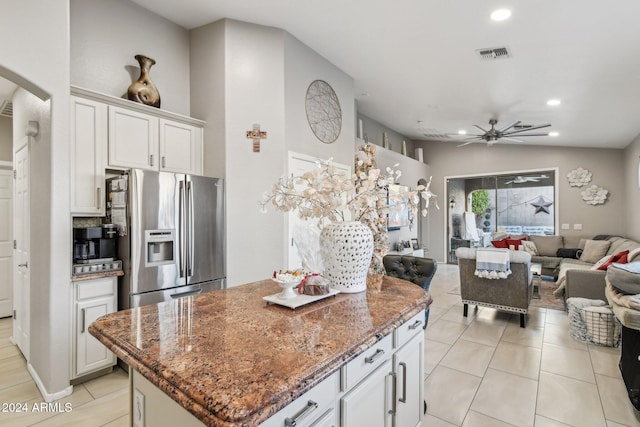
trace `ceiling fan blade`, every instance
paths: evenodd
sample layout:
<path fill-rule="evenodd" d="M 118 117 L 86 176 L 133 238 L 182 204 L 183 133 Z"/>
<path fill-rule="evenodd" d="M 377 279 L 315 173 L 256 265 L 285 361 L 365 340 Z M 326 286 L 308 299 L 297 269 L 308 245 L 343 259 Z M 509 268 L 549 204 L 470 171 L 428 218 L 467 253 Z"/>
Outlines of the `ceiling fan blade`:
<path fill-rule="evenodd" d="M 498 129 L 498 131 L 503 133 L 507 131 L 509 129 L 521 123 L 521 121 L 519 120 L 517 120 L 504 127 L 500 129 Z"/>
<path fill-rule="evenodd" d="M 461 147 L 474 143 L 479 142 L 481 142 L 476 140 L 473 140 L 469 141 L 465 143 L 459 145 L 456 147 Z"/>
<path fill-rule="evenodd" d="M 535 136 L 548 136 L 548 133 L 539 133 L 537 134 L 515 134 L 514 136 L 518 137 Z M 503 138 L 506 137 L 510 137 L 512 134 L 513 133 L 508 133 L 503 136 Z"/>
<path fill-rule="evenodd" d="M 550 124 L 542 124 L 544 125 L 539 125 L 528 127 L 523 129 L 515 130 L 508 132 L 508 134 L 512 134 L 516 133 L 529 131 L 533 130 L 548 127 L 552 125 Z"/>
<path fill-rule="evenodd" d="M 523 142 L 525 141 L 516 138 L 512 138 L 507 136 L 504 136 L 499 139 L 510 141 L 513 142 Z"/>
<path fill-rule="evenodd" d="M 477 125 L 472 125 L 475 127 L 479 129 L 484 133 L 487 133 L 488 131 Z"/>

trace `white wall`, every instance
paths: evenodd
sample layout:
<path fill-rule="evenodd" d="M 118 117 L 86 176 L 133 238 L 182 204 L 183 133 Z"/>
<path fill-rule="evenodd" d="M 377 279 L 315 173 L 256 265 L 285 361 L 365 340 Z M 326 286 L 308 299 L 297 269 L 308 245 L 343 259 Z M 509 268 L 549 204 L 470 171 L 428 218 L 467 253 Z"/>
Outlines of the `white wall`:
<path fill-rule="evenodd" d="M 139 64 L 134 57 L 138 53 L 155 59 L 156 63 L 150 70 L 150 77 L 158 89 L 161 97 L 161 109 L 189 116 L 190 111 L 189 56 L 189 35 L 187 30 L 127 0 L 71 0 L 71 84 L 118 97 L 125 97 L 129 85 L 140 76 Z"/>
<path fill-rule="evenodd" d="M 571 223 L 571 231 L 560 230 L 562 235 L 583 235 L 612 234 L 629 235 L 623 219 L 627 203 L 627 198 L 621 165 L 623 164 L 623 150 L 613 149 L 598 149 L 561 147 L 555 148 L 530 146 L 498 145 L 488 147 L 484 144 L 474 144 L 459 148 L 454 145 L 438 142 L 431 143 L 423 142 L 425 160 L 429 163 L 434 180 L 433 191 L 440 196 L 439 201 L 444 205 L 445 186 L 444 177 L 524 170 L 559 168 L 559 223 Z M 566 177 L 567 173 L 580 166 L 593 172 L 592 184 L 600 185 L 610 191 L 606 204 L 595 206 L 588 205 L 583 202 L 580 195 L 581 189 L 569 186 Z M 431 254 L 440 261 L 444 261 L 446 248 L 445 242 L 446 234 L 444 217 L 446 210 L 431 210 Z M 574 231 L 572 226 L 577 223 L 583 225 L 582 231 Z"/>
<path fill-rule="evenodd" d="M 625 192 L 624 196 L 626 205 L 625 225 L 625 236 L 629 237 L 640 242 L 640 221 L 638 220 L 640 207 L 640 183 L 638 183 L 640 170 L 640 135 L 625 148 L 623 157 L 624 161 L 624 174 Z"/>
<path fill-rule="evenodd" d="M 40 120 L 41 136 L 32 151 L 33 172 L 31 184 L 35 201 L 35 209 L 31 219 L 31 238 L 32 258 L 30 263 L 32 306 L 30 351 L 31 357 L 29 362 L 47 393 L 65 392 L 69 385 L 69 325 L 71 309 L 69 304 L 70 272 L 69 168 L 68 136 L 69 132 L 68 102 L 69 92 L 69 0 L 52 0 L 44 2 L 37 0 L 0 0 L 0 39 L 4 40 L 0 62 L 0 74 L 27 89 L 39 97 L 50 100 L 50 114 L 36 107 L 33 119 Z M 24 129 L 20 113 L 13 119 L 20 121 L 14 129 Z M 15 130 L 14 140 L 20 136 Z"/>

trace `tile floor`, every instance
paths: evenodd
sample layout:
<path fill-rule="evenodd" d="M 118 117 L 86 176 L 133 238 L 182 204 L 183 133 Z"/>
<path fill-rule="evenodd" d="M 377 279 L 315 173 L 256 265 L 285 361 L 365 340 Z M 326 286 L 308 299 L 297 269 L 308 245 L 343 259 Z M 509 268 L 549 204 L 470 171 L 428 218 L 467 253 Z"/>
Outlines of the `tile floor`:
<path fill-rule="evenodd" d="M 463 317 L 460 296 L 455 294 L 459 287 L 458 266 L 439 264 L 430 289 L 434 301 L 431 307 L 428 327 L 425 332 L 425 397 L 429 408 L 422 426 L 435 427 L 506 427 L 511 426 L 534 427 L 640 427 L 640 417 L 630 403 L 618 367 L 620 350 L 583 344 L 570 338 L 568 330 L 568 318 L 564 312 L 550 309 L 532 309 L 525 329 L 519 328 L 519 317 L 487 308 L 470 309 L 468 318 Z"/>
<path fill-rule="evenodd" d="M 567 316 L 563 311 L 534 309 L 529 316 L 527 328 L 520 328 L 518 316 L 498 312 L 489 308 L 471 309 L 468 318 L 463 318 L 460 297 L 453 292 L 459 287 L 457 266 L 440 264 L 431 285 L 433 299 L 428 327 L 425 331 L 425 397 L 428 404 L 428 411 L 423 423 L 424 427 L 498 427 L 521 426 L 550 427 L 640 427 L 640 423 L 629 401 L 618 368 L 619 350 L 581 344 L 569 337 Z M 128 377 L 122 370 L 118 369 L 111 374 L 75 386 L 73 394 L 60 402 L 72 404 L 73 411 L 61 414 L 48 412 L 14 413 L 0 413 L 0 426 L 98 426 L 113 427 L 128 426 Z M 0 319 L 0 403 L 25 402 L 31 407 L 42 399 L 26 368 L 24 358 L 9 340 L 11 333 L 11 319 Z"/>
<path fill-rule="evenodd" d="M 124 427 L 129 425 L 128 412 L 128 375 L 119 368 L 112 373 L 75 386 L 72 395 L 60 400 L 63 411 L 66 403 L 70 404 L 71 411 L 66 413 L 50 412 L 32 412 L 33 405 L 44 400 L 27 370 L 25 359 L 14 344 L 10 342 L 12 324 L 10 318 L 0 319 L 0 405 L 14 403 L 27 404 L 28 412 L 3 412 L 0 406 L 0 427 L 8 426 L 25 427 L 29 426 L 48 427 L 54 426 L 105 427 Z"/>

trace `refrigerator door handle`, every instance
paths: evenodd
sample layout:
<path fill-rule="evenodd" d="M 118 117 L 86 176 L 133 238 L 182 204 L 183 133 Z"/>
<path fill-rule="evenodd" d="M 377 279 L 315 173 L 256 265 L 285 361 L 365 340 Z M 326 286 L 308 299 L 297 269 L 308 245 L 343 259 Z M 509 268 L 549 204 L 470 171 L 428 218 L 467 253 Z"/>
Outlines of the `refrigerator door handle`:
<path fill-rule="evenodd" d="M 188 222 L 189 220 L 188 226 L 189 230 L 188 232 L 189 240 L 187 260 L 187 276 L 191 276 L 193 271 L 194 249 L 194 220 L 193 203 L 192 182 L 187 180 L 187 196 Z"/>
<path fill-rule="evenodd" d="M 185 277 L 185 270 L 184 263 L 185 259 L 184 246 L 184 205 L 184 181 L 181 180 L 179 183 L 179 190 L 178 213 L 178 222 L 179 236 L 178 240 L 179 262 L 179 273 L 180 277 Z"/>

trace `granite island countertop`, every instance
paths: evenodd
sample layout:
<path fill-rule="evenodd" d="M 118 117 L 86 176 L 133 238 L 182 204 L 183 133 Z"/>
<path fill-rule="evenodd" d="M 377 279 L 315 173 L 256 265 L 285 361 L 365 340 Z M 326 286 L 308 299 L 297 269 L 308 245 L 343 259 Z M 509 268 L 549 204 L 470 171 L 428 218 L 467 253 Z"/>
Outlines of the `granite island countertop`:
<path fill-rule="evenodd" d="M 280 288 L 271 279 L 204 294 L 118 312 L 101 317 L 89 326 L 89 332 L 134 369 L 204 423 L 213 426 L 253 426 L 261 423 L 334 372 L 430 304 L 432 299 L 422 288 L 404 280 L 384 276 L 381 289 L 354 294 L 342 294 L 292 310 L 286 307 L 266 303 L 261 297 L 279 292 Z"/>

